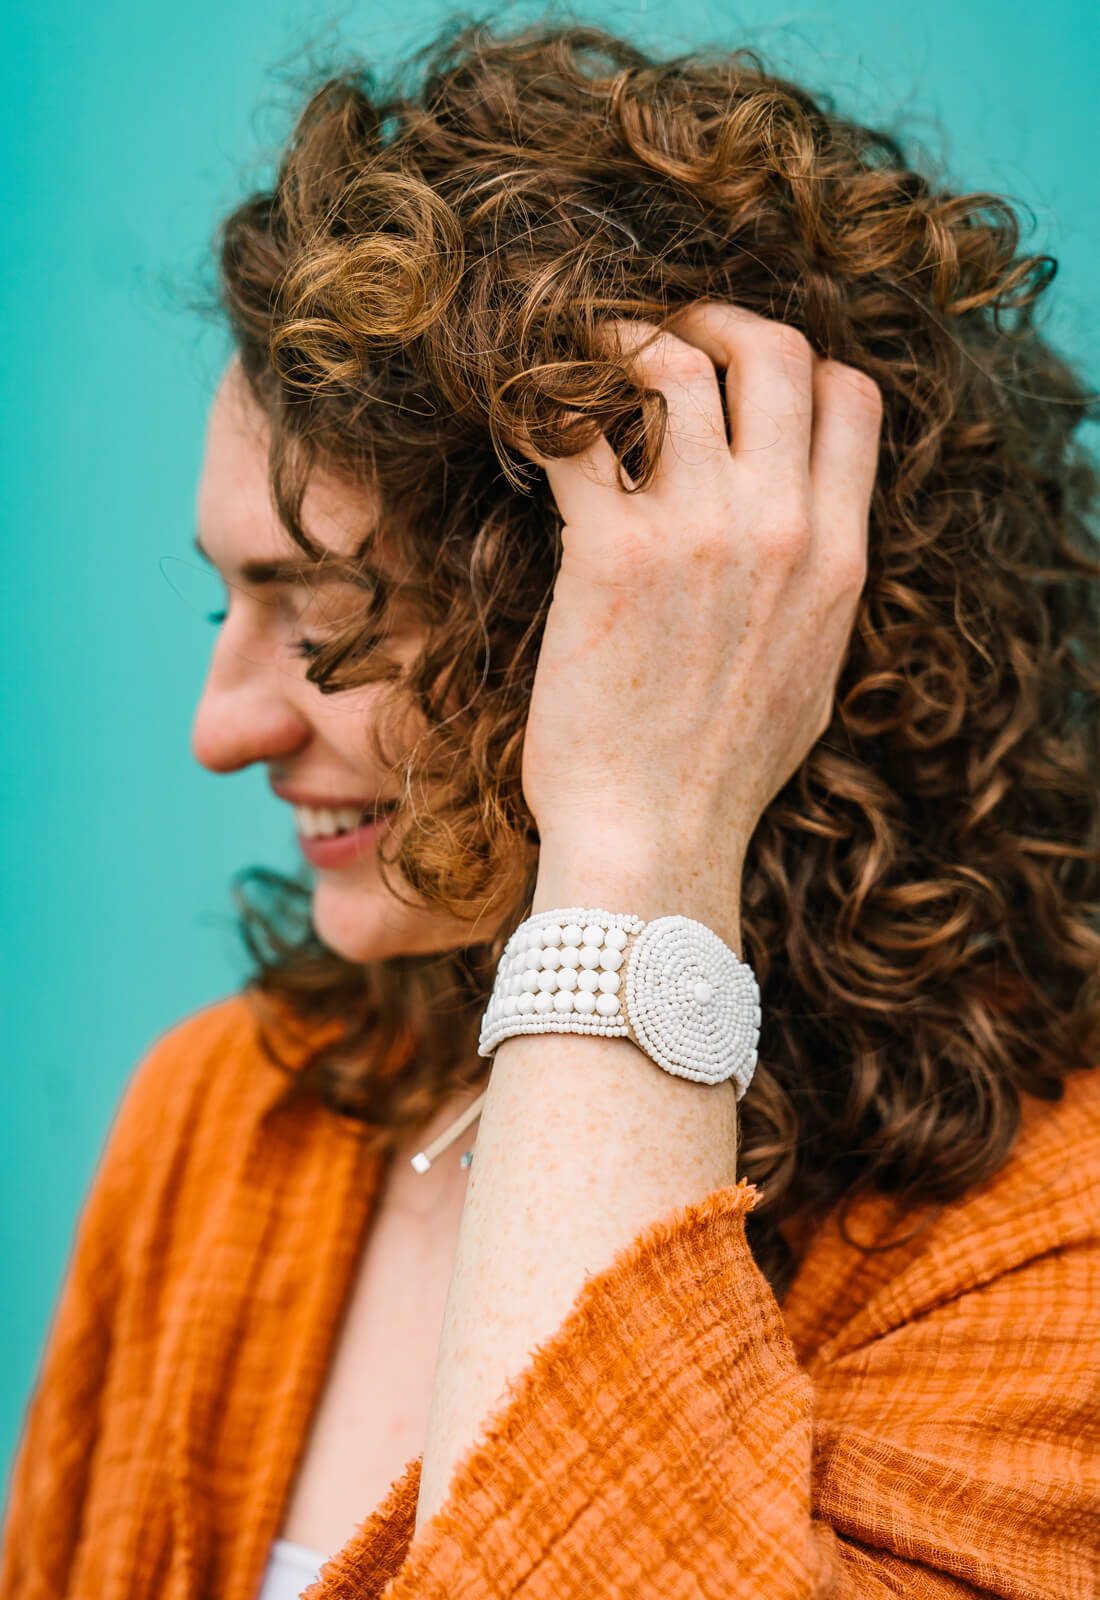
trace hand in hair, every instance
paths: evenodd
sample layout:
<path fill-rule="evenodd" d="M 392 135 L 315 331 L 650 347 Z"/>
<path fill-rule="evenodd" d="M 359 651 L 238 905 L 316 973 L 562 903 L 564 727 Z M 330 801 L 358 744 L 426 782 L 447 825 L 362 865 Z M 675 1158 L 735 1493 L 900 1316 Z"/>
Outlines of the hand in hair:
<path fill-rule="evenodd" d="M 697 916 L 728 938 L 734 931 L 743 852 L 761 814 L 831 722 L 833 697 L 866 574 L 869 507 L 877 465 L 882 402 L 876 382 L 852 367 L 818 357 L 800 331 L 729 304 L 703 301 L 673 316 L 664 332 L 647 322 L 616 319 L 604 325 L 637 383 L 664 395 L 669 425 L 650 486 L 637 491 L 605 435 L 568 460 L 524 452 L 543 466 L 563 520 L 562 555 L 533 688 L 523 756 L 523 788 L 541 834 L 537 904 L 608 903 L 646 917 L 671 912 Z M 724 368 L 730 436 L 723 413 L 719 370 Z"/>

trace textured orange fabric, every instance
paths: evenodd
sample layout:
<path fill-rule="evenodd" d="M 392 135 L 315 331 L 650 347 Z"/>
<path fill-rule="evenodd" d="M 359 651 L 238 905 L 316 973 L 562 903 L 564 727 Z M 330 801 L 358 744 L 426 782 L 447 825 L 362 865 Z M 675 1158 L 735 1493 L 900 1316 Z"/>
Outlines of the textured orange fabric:
<path fill-rule="evenodd" d="M 1059 1105 L 1025 1099 L 1023 1129 L 1003 1170 L 913 1233 L 921 1217 L 880 1198 L 853 1207 L 847 1233 L 877 1252 L 861 1253 L 823 1216 L 781 1307 L 751 1257 L 742 1222 L 758 1195 L 742 1182 L 655 1221 L 583 1286 L 562 1326 L 538 1347 L 456 1470 L 445 1506 L 412 1538 L 421 1461 L 417 1457 L 327 1564 L 309 1600 L 670 1597 L 999 1596 L 1092 1600 L 1098 1592 L 1100 1072 L 1072 1076 Z M 0 1583 L 1 1600 L 254 1600 L 289 1494 L 382 1175 L 358 1125 L 311 1104 L 274 1108 L 285 1078 L 261 1058 L 247 1004 L 236 997 L 171 1030 L 146 1056 L 123 1099 L 80 1222 L 11 1480 Z"/>

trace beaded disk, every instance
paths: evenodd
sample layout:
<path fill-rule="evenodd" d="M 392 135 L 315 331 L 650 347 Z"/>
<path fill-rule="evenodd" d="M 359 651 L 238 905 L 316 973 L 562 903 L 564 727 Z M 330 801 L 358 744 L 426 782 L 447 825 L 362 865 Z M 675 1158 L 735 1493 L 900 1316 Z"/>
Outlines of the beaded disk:
<path fill-rule="evenodd" d="M 626 980 L 626 1007 L 639 1044 L 665 1071 L 701 1082 L 716 1083 L 735 1077 L 739 1100 L 753 1077 L 761 1016 L 759 990 L 752 972 L 709 927 L 683 916 L 667 916 L 647 923 L 631 951 Z"/>

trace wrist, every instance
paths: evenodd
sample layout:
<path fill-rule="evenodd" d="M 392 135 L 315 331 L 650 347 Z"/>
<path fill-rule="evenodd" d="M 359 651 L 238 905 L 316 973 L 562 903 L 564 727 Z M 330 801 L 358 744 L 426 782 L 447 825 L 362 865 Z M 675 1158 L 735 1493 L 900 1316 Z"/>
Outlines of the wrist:
<path fill-rule="evenodd" d="M 688 916 L 710 928 L 739 955 L 741 950 L 740 905 L 741 877 L 740 859 L 718 863 L 713 859 L 686 863 L 664 852 L 638 850 L 627 857 L 600 846 L 547 849 L 545 843 L 540 855 L 531 915 L 568 906 L 601 907 L 610 912 L 632 913 L 647 922 L 666 915 Z"/>

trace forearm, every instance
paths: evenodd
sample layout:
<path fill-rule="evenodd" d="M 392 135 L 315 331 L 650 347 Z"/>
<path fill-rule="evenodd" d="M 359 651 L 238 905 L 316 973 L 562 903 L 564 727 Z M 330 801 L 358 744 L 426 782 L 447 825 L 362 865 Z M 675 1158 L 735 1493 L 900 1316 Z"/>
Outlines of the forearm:
<path fill-rule="evenodd" d="M 453 1469 L 534 1349 L 560 1325 L 588 1274 L 600 1270 L 651 1221 L 736 1180 L 737 1115 L 734 1084 L 704 1085 L 666 1073 L 628 1039 L 558 1033 L 522 1035 L 504 1040 L 496 1052 L 482 1110 L 439 1348 L 422 1472 L 417 1528 L 444 1503 Z M 668 895 L 642 895 L 636 886 L 617 897 L 606 892 L 582 900 L 651 917 L 675 910 L 703 918 L 703 909 L 669 902 Z M 709 924 L 738 950 L 737 924 L 727 883 L 721 921 L 715 904 Z M 583 902 L 562 883 L 539 887 L 534 910 Z"/>

